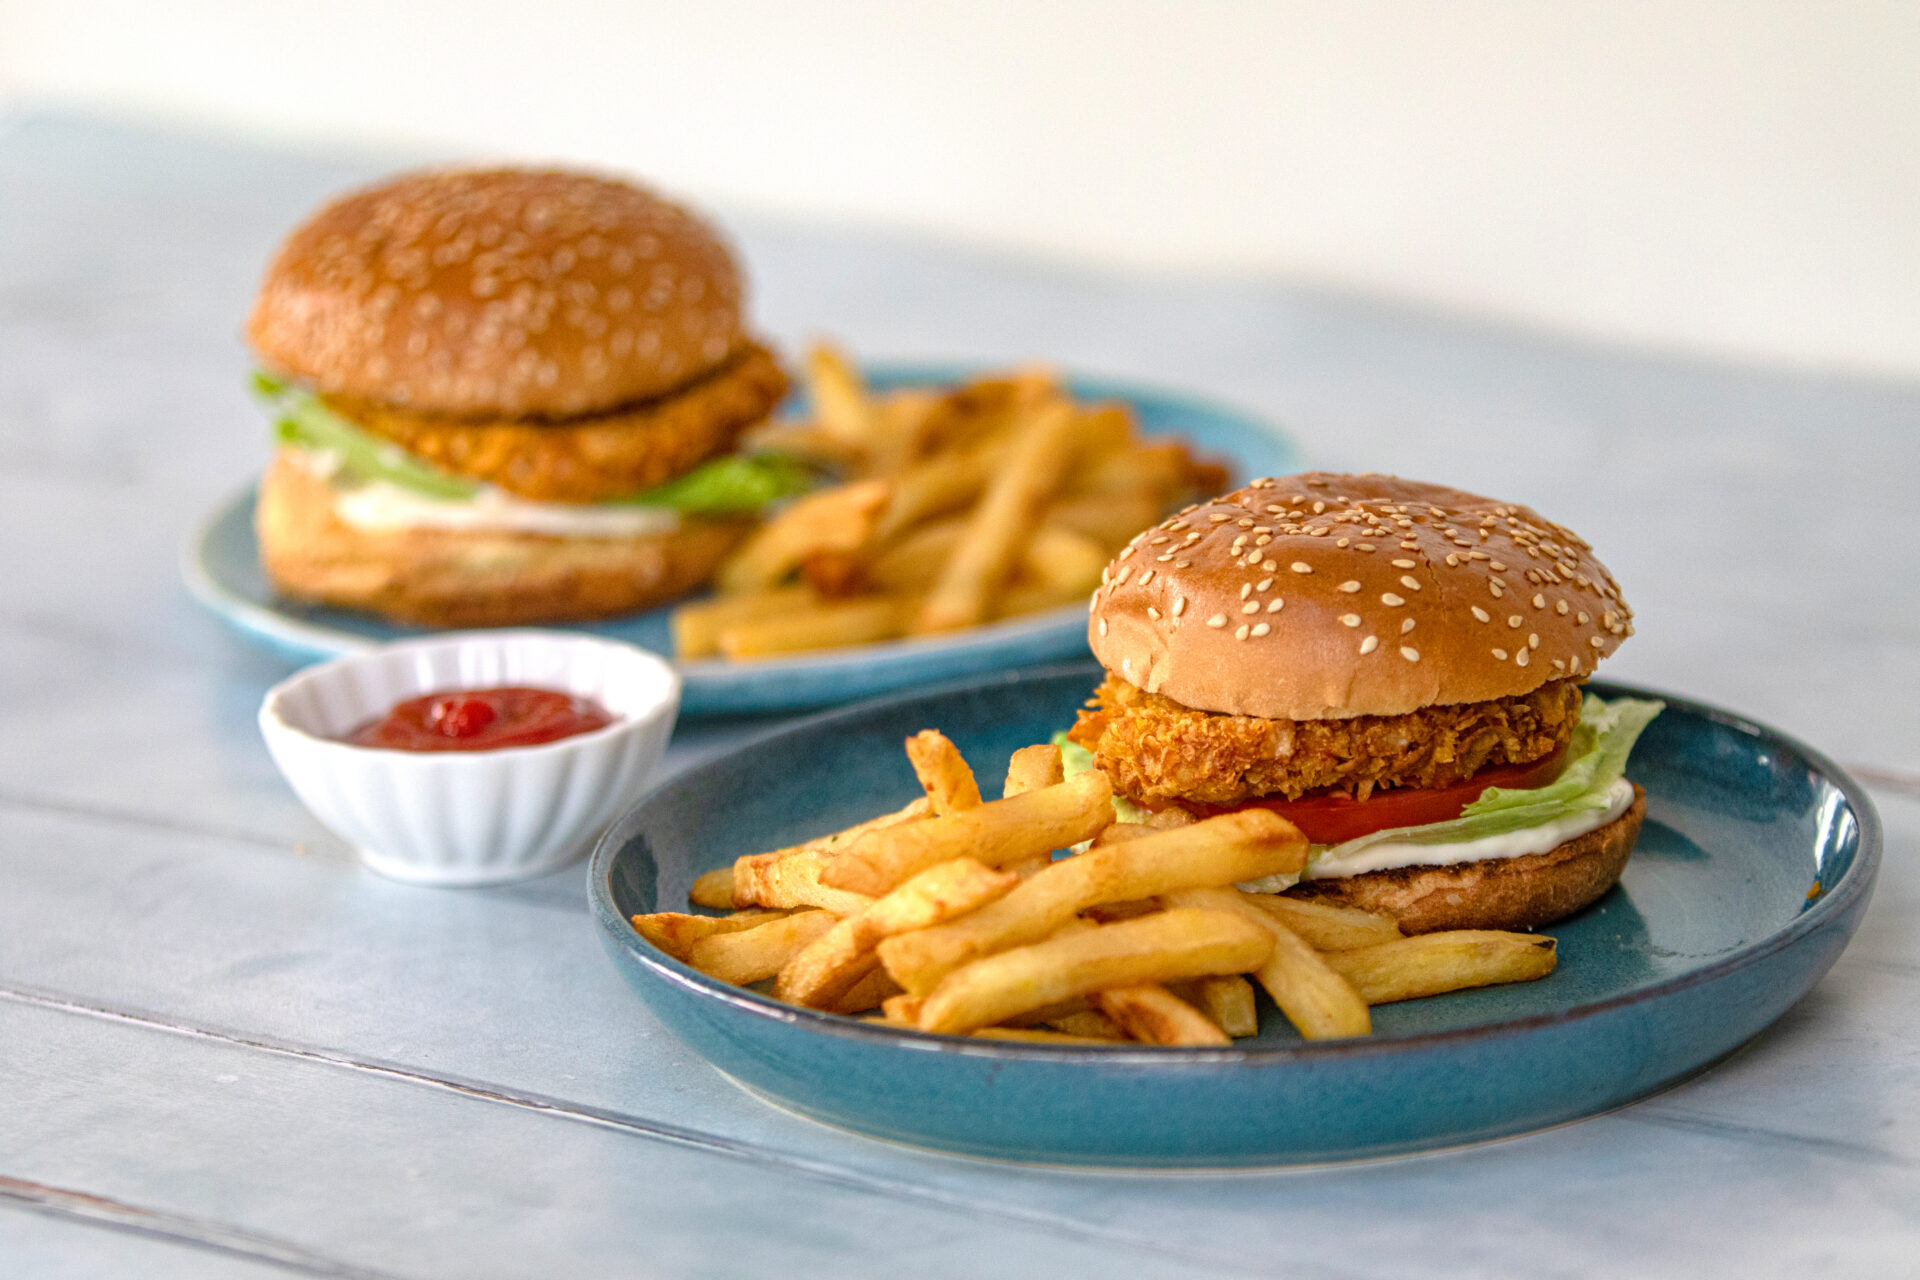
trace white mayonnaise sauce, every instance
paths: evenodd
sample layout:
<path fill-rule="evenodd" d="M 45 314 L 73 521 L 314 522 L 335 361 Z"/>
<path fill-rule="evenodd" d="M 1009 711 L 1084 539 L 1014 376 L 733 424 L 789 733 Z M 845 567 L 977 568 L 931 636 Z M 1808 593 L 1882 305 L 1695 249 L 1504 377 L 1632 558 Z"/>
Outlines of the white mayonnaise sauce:
<path fill-rule="evenodd" d="M 389 531 L 416 528 L 589 537 L 628 537 L 674 532 L 679 526 L 679 516 L 671 510 L 639 506 L 535 502 L 518 498 L 492 486 L 484 486 L 469 500 L 436 499 L 383 481 L 371 481 L 336 490 L 335 513 L 344 524 L 368 531 Z"/>
<path fill-rule="evenodd" d="M 1335 861 L 1321 853 L 1311 858 L 1302 879 L 1336 878 L 1413 865 L 1449 865 L 1543 853 L 1617 819 L 1634 801 L 1633 785 L 1623 778 L 1616 781 L 1608 793 L 1609 803 L 1604 809 L 1588 811 L 1534 827 L 1468 841 L 1443 844 L 1384 842 L 1366 846 Z"/>

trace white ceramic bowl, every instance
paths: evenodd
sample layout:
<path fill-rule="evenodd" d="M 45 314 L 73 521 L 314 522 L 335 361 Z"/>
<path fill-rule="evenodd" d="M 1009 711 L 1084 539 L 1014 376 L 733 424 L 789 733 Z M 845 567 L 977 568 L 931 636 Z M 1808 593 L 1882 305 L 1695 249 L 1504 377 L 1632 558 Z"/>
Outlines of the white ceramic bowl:
<path fill-rule="evenodd" d="M 434 885 L 481 885 L 538 876 L 583 856 L 598 831 L 637 798 L 662 756 L 679 708 L 680 678 L 664 660 L 632 645 L 576 633 L 517 630 L 464 633 L 382 646 L 302 670 L 267 692 L 258 716 L 272 758 L 302 801 L 323 823 L 355 847 L 369 868 L 394 879 Z M 360 747 L 336 739 L 407 699 L 443 689 L 473 689 L 514 685 L 542 687 L 596 700 L 616 718 L 605 728 L 541 745 L 483 751 L 414 752 Z"/>

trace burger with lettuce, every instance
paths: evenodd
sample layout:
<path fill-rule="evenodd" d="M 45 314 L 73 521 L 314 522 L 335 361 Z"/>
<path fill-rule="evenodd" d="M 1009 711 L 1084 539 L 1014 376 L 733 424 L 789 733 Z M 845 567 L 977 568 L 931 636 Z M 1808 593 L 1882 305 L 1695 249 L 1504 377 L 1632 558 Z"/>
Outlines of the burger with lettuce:
<path fill-rule="evenodd" d="M 806 477 L 791 460 L 736 451 L 741 434 L 767 417 L 789 385 L 773 355 L 744 329 L 740 269 L 714 229 L 687 210 L 625 182 L 575 173 L 503 169 L 421 173 L 350 194 L 324 207 L 291 234 L 268 269 L 246 331 L 261 364 L 254 387 L 274 419 L 279 449 L 260 486 L 256 525 L 266 573 L 285 596 L 432 626 L 487 626 L 594 618 L 653 607 L 696 588 L 749 529 L 762 508 L 805 487 Z"/>
<path fill-rule="evenodd" d="M 1110 566 L 1092 604 L 1089 641 L 1108 674 L 1068 737 L 1068 765 L 1104 769 L 1135 821 L 1177 808 L 1199 817 L 1258 805 L 1293 820 L 1314 846 L 1298 884 L 1262 883 L 1257 888 L 1388 913 L 1409 933 L 1461 928 L 1528 929 L 1584 908 L 1618 881 L 1645 815 L 1645 793 L 1623 776 L 1628 754 L 1661 703 L 1592 695 L 1581 686 L 1632 630 L 1632 615 L 1610 574 L 1578 536 L 1525 507 L 1389 476 L 1314 473 L 1267 479 L 1186 510 L 1135 538 Z"/>

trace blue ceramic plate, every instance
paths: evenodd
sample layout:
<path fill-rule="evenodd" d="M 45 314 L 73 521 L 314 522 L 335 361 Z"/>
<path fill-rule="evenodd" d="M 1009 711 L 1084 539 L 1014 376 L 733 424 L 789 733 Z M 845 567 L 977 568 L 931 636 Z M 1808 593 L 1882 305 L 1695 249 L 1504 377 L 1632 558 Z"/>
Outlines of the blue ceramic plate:
<path fill-rule="evenodd" d="M 1378 1007 L 1371 1039 L 1305 1044 L 1262 997 L 1262 1034 L 1226 1049 L 1106 1048 L 988 1042 L 902 1031 L 794 1007 L 709 979 L 649 946 L 626 923 L 631 914 L 684 907 L 691 878 L 742 853 L 787 845 L 892 808 L 918 792 L 900 744 L 909 733 L 934 725 L 954 738 L 985 779 L 998 777 L 1011 751 L 1067 726 L 1100 672 L 1077 663 L 885 699 L 803 721 L 672 779 L 617 823 L 599 843 L 589 871 L 590 891 L 606 947 L 624 977 L 658 1017 L 738 1083 L 801 1114 L 871 1135 L 960 1153 L 1046 1163 L 1148 1167 L 1220 1167 L 1312 1163 L 1420 1151 L 1537 1130 L 1622 1106 L 1714 1062 L 1775 1020 L 1826 972 L 1858 926 L 1881 858 L 1878 821 L 1860 789 L 1826 758 L 1771 730 L 1714 708 L 1673 699 L 1639 742 L 1629 772 L 1649 793 L 1649 816 L 1621 885 L 1584 912 L 1546 930 L 1559 939 L 1559 969 L 1545 980 Z M 1596 682 L 1597 693 L 1644 693 Z"/>
<path fill-rule="evenodd" d="M 945 636 L 892 642 L 747 664 L 705 660 L 676 664 L 683 676 L 682 715 L 744 714 L 818 707 L 933 681 L 1085 654 L 1085 607 L 1075 605 Z M 253 526 L 254 492 L 249 489 L 213 515 L 184 549 L 183 574 L 194 596 L 240 632 L 298 663 L 324 659 L 425 632 L 382 622 L 372 616 L 289 601 L 275 594 L 261 570 Z M 1074 378 L 1069 383 L 1081 398 L 1125 400 L 1135 407 L 1144 434 L 1184 436 L 1203 453 L 1226 459 L 1239 478 L 1296 471 L 1299 458 L 1289 440 L 1277 430 L 1234 411 L 1182 396 L 1106 380 Z M 669 654 L 668 610 L 661 609 L 579 628 Z M 952 383 L 974 372 L 959 367 L 887 365 L 868 374 L 876 388 Z"/>

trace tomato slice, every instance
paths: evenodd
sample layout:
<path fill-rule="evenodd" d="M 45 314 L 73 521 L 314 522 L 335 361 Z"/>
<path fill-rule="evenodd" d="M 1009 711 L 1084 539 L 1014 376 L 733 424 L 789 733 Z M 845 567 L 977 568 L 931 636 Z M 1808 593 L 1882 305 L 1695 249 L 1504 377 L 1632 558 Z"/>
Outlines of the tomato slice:
<path fill-rule="evenodd" d="M 1488 788 L 1532 789 L 1546 785 L 1558 775 L 1565 761 L 1565 746 L 1536 762 L 1497 766 L 1485 769 L 1464 781 L 1443 787 L 1422 789 L 1396 788 L 1376 791 L 1364 802 L 1338 792 L 1292 800 L 1279 797 L 1260 799 L 1238 805 L 1218 806 L 1187 805 L 1202 817 L 1254 807 L 1272 810 L 1294 823 L 1313 844 L 1336 844 L 1381 830 L 1422 825 L 1455 819 Z"/>

